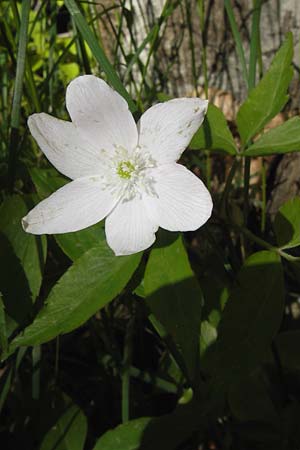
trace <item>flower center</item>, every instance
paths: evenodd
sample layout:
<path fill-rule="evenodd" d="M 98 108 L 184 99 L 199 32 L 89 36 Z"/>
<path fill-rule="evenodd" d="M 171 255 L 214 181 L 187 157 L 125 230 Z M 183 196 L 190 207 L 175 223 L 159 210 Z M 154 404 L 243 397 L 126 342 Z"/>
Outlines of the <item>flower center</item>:
<path fill-rule="evenodd" d="M 135 166 L 129 161 L 122 161 L 118 163 L 117 170 L 117 174 L 122 178 L 126 179 L 130 179 L 132 175 L 132 174 L 135 170 Z"/>
<path fill-rule="evenodd" d="M 104 149 L 104 151 L 107 157 L 106 169 L 103 178 L 105 189 L 109 189 L 113 195 L 122 200 L 127 201 L 133 199 L 137 194 L 141 197 L 144 193 L 156 197 L 156 193 L 154 187 L 155 181 L 151 175 L 151 171 L 149 169 L 156 167 L 156 161 L 145 151 L 138 146 L 133 151 L 129 151 L 121 146 L 116 146 L 114 153 L 109 155 Z"/>

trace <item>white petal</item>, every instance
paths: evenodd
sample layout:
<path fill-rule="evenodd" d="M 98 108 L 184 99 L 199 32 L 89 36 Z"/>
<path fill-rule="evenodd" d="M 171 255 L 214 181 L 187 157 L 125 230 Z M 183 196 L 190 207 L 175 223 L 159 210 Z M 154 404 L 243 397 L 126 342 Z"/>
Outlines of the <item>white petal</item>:
<path fill-rule="evenodd" d="M 110 151 L 114 150 L 114 146 L 121 146 L 129 150 L 136 147 L 138 138 L 137 129 L 134 119 L 128 108 L 127 102 L 115 91 L 108 86 L 103 80 L 91 75 L 85 75 L 75 79 L 68 85 L 66 96 L 66 105 L 73 123 L 77 126 L 83 136 L 99 148 Z"/>
<path fill-rule="evenodd" d="M 191 231 L 197 229 L 205 223 L 211 215 L 213 205 L 210 193 L 200 179 L 198 179 L 195 175 L 180 164 L 173 163 L 164 165 L 152 170 L 151 174 L 155 180 L 154 187 L 157 197 L 148 196 L 147 201 L 148 211 L 156 222 L 163 228 L 170 231 Z"/>
<path fill-rule="evenodd" d="M 99 173 L 103 170 L 103 164 L 104 158 L 99 150 L 81 137 L 77 129 L 73 123 L 61 120 L 44 113 L 38 113 L 30 116 L 28 120 L 28 125 L 32 135 L 47 158 L 61 173 L 73 179 Z"/>
<path fill-rule="evenodd" d="M 27 216 L 22 219 L 22 224 L 25 231 L 34 234 L 46 234 L 63 233 L 77 231 L 90 226 L 102 220 L 113 208 L 117 201 L 108 191 L 103 190 L 101 178 L 93 177 L 81 178 L 69 183 L 58 190 L 49 197 L 41 202 L 29 212 Z"/>
<path fill-rule="evenodd" d="M 165 163 L 177 161 L 190 142 L 193 136 L 202 123 L 208 106 L 208 101 L 195 98 L 179 98 L 155 105 L 146 111 L 142 116 L 138 124 L 139 134 L 139 145 L 151 154 L 153 158 L 161 163 Z"/>
<path fill-rule="evenodd" d="M 152 245 L 155 240 L 155 233 L 159 226 L 149 217 L 143 200 L 138 196 L 131 200 L 120 202 L 116 207 L 109 215 L 106 219 L 105 227 L 107 242 L 116 255 L 129 255 L 144 250 Z"/>

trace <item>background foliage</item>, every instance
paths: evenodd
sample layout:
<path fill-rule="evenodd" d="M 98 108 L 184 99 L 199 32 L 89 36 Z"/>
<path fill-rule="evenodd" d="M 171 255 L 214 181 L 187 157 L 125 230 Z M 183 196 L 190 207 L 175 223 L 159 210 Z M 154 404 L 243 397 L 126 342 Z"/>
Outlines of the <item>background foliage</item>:
<path fill-rule="evenodd" d="M 192 13 L 189 0 L 166 1 L 141 43 L 134 32 L 140 21 L 135 2 L 111 2 L 107 7 L 98 2 L 13 0 L 1 2 L 0 27 L 1 128 L 0 155 L 1 198 L 0 217 L 0 340 L 1 355 L 0 384 L 1 441 L 5 449 L 94 450 L 298 449 L 300 445 L 300 355 L 299 350 L 300 198 L 294 195 L 273 214 L 269 214 L 267 204 L 272 195 L 274 172 L 282 154 L 300 151 L 300 118 L 289 113 L 289 87 L 295 72 L 292 65 L 294 45 L 292 33 L 286 35 L 269 68 L 262 70 L 260 31 L 260 17 L 263 2 L 255 0 L 248 20 L 251 25 L 249 52 L 245 51 L 232 2 L 224 0 L 224 12 L 232 36 L 247 95 L 239 106 L 236 117 L 228 123 L 221 109 L 211 103 L 203 125 L 195 135 L 181 161 L 204 180 L 214 196 L 214 213 L 209 222 L 198 231 L 184 235 L 159 231 L 156 246 L 142 254 L 116 258 L 107 246 L 102 223 L 75 233 L 38 237 L 23 233 L 20 220 L 32 206 L 68 181 L 48 164 L 27 131 L 26 120 L 31 113 L 43 111 L 67 119 L 64 101 L 65 88 L 70 80 L 82 73 L 93 73 L 106 79 L 127 101 L 136 118 L 149 106 L 172 96 L 167 81 L 173 70 L 172 59 L 165 58 L 166 69 L 163 73 L 156 66 L 167 26 L 178 11 L 183 11 L 192 64 L 191 71 L 195 92 L 208 96 L 210 87 L 206 61 L 207 53 L 208 2 L 198 0 L 196 9 Z M 202 54 L 195 53 L 193 30 L 190 19 L 193 13 L 199 15 L 202 37 Z M 265 128 L 284 109 L 289 118 L 277 127 Z M 105 42 L 108 32 L 114 36 L 115 48 Z"/>

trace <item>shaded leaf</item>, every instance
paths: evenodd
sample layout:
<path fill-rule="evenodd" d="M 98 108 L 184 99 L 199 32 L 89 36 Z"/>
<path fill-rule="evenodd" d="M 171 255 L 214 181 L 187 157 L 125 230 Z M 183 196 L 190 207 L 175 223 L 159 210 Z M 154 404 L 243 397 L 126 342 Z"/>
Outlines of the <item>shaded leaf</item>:
<path fill-rule="evenodd" d="M 228 400 L 231 411 L 236 420 L 243 422 L 253 422 L 268 423 L 273 425 L 275 431 L 280 424 L 280 420 L 273 403 L 269 395 L 268 388 L 269 387 L 263 377 L 261 372 L 258 371 L 253 374 L 247 375 L 236 380 L 231 386 L 228 395 Z"/>
<path fill-rule="evenodd" d="M 195 403 L 191 402 L 186 405 L 181 405 L 173 412 L 160 417 L 152 418 L 142 418 L 131 421 L 105 433 L 98 441 L 93 450 L 174 450 L 196 430 L 199 432 L 199 424 L 201 420 L 201 414 L 205 414 L 204 408 L 200 408 Z"/>
<path fill-rule="evenodd" d="M 195 374 L 195 368 L 199 353 L 199 338 L 202 302 L 202 293 L 199 285 L 190 266 L 187 254 L 181 236 L 178 236 L 176 240 L 170 244 L 164 247 L 157 247 L 152 249 L 146 268 L 144 281 L 146 300 L 148 305 L 156 317 L 170 334 L 178 346 L 189 372 L 191 379 Z"/>
<path fill-rule="evenodd" d="M 277 213 L 275 217 L 274 223 L 274 227 L 276 235 L 278 245 L 283 248 L 292 248 L 300 245 L 300 197 L 296 197 L 283 204 Z"/>
<path fill-rule="evenodd" d="M 237 125 L 243 143 L 247 144 L 250 139 L 263 129 L 264 126 L 278 113 L 282 110 L 288 99 L 287 90 L 293 75 L 293 70 L 291 65 L 293 56 L 293 36 L 289 32 L 285 41 L 275 56 L 269 69 L 258 84 L 250 93 L 248 97 L 239 109 L 237 116 Z"/>
<path fill-rule="evenodd" d="M 40 447 L 40 450 L 83 450 L 87 432 L 87 419 L 77 405 L 72 404 L 67 409 L 54 426 L 49 431 L 46 435 Z"/>
<path fill-rule="evenodd" d="M 143 433 L 145 429 L 152 419 L 150 418 L 138 418 L 140 419 L 133 420 L 127 423 L 120 425 L 114 429 L 107 432 L 98 440 L 93 450 L 135 450 L 140 449 L 140 445 L 142 440 Z"/>
<path fill-rule="evenodd" d="M 91 317 L 94 313 L 116 297 L 124 288 L 137 268 L 141 258 L 141 254 L 126 256 L 116 257 L 107 246 L 102 243 L 88 251 L 74 262 L 70 269 L 63 275 L 51 291 L 44 307 L 38 314 L 33 323 L 25 329 L 24 334 L 18 336 L 12 343 L 12 348 L 24 345 L 36 345 L 47 341 L 62 333 L 66 333 L 78 327 Z"/>
<path fill-rule="evenodd" d="M 281 333 L 277 336 L 275 341 L 280 358 L 281 364 L 285 367 L 296 370 L 300 371 L 300 354 L 299 350 L 300 342 L 300 330 L 290 331 Z"/>
<path fill-rule="evenodd" d="M 244 156 L 265 156 L 275 154 L 282 154 L 291 152 L 300 151 L 300 117 L 295 117 L 262 135 L 259 139 L 244 152 Z"/>
<path fill-rule="evenodd" d="M 220 380 L 222 384 L 232 383 L 238 377 L 253 370 L 264 358 L 275 335 L 279 328 L 282 318 L 284 305 L 283 272 L 279 255 L 269 251 L 262 251 L 253 254 L 247 259 L 238 276 L 237 282 L 227 301 L 218 331 L 218 338 L 215 345 L 211 346 L 211 352 L 207 352 L 205 364 L 206 368 L 214 374 L 216 378 Z"/>
<path fill-rule="evenodd" d="M 203 149 L 218 150 L 223 151 L 232 155 L 236 155 L 237 151 L 234 139 L 229 129 L 225 118 L 221 110 L 213 104 L 209 104 L 208 110 L 202 125 L 194 136 L 189 146 L 192 150 Z"/>
<path fill-rule="evenodd" d="M 43 268 L 46 256 L 46 238 L 25 233 L 21 225 L 21 220 L 27 213 L 29 209 L 25 202 L 24 198 L 14 195 L 5 199 L 0 208 L 0 232 L 7 241 L 7 246 L 11 246 L 9 253 L 14 253 L 17 260 L 16 264 L 21 266 L 28 281 L 28 284 L 34 300 L 38 294 L 42 279 Z M 14 278 L 14 270 L 11 266 L 12 274 L 8 266 L 4 268 L 7 275 Z M 1 260 L 1 266 L 6 266 L 5 253 Z M 17 284 L 16 278 L 14 283 Z M 12 254 L 10 258 L 14 258 Z"/>

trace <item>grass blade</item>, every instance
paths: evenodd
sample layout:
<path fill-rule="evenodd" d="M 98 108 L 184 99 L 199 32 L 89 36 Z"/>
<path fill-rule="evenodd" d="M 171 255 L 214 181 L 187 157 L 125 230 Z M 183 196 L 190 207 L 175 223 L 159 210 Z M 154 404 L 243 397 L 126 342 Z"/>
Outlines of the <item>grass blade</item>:
<path fill-rule="evenodd" d="M 235 42 L 238 56 L 241 64 L 243 77 L 248 87 L 248 72 L 245 57 L 244 51 L 241 38 L 235 18 L 233 10 L 231 4 L 230 0 L 224 0 L 224 4 L 233 35 Z"/>
<path fill-rule="evenodd" d="M 28 30 L 30 6 L 30 0 L 24 0 L 22 3 L 21 17 L 17 58 L 16 78 L 15 83 L 12 107 L 11 120 L 11 130 L 9 146 L 9 186 L 10 190 L 13 190 L 16 166 L 19 136 L 20 115 L 21 105 L 21 100 L 23 89 L 23 84 L 25 67 L 26 53 Z"/>
<path fill-rule="evenodd" d="M 80 11 L 74 0 L 65 0 L 65 4 L 83 38 L 89 46 L 95 58 L 98 62 L 103 70 L 106 74 L 108 79 L 111 84 L 124 98 L 128 103 L 131 112 L 135 112 L 137 108 L 126 89 L 124 87 L 117 74 L 115 70 L 107 58 L 104 52 L 100 46 L 95 36 L 92 32 L 86 20 Z"/>

